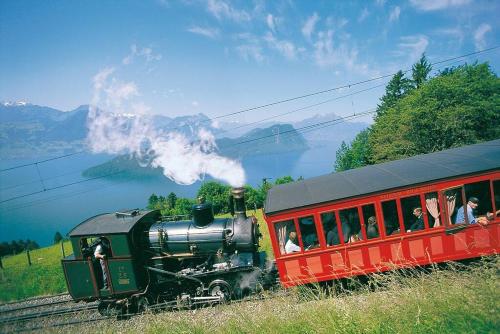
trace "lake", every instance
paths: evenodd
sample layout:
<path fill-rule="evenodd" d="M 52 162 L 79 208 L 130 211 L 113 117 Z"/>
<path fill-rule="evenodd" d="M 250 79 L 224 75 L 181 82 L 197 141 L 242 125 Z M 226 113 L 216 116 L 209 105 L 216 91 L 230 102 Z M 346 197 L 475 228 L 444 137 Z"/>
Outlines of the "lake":
<path fill-rule="evenodd" d="M 72 228 L 87 218 L 102 213 L 134 208 L 144 208 L 151 193 L 164 196 L 173 191 L 177 196 L 194 198 L 201 182 L 188 186 L 177 185 L 166 178 L 144 181 L 114 181 L 102 179 L 89 181 L 58 189 L 47 191 L 42 190 L 85 180 L 81 175 L 83 170 L 109 160 L 111 156 L 103 155 L 80 154 L 74 156 L 20 168 L 9 171 L 0 172 L 0 201 L 36 192 L 40 193 L 0 203 L 0 242 L 28 238 L 36 241 L 42 246 L 51 244 L 56 231 L 66 234 Z M 271 182 L 280 176 L 289 175 L 295 178 L 302 176 L 306 178 L 329 173 L 333 170 L 336 146 L 328 148 L 313 148 L 303 152 L 295 152 L 247 157 L 242 161 L 247 177 L 247 183 L 255 187 L 262 183 L 262 178 L 271 178 Z M 0 162 L 1 169 L 17 166 L 42 160 L 43 156 L 35 159 L 27 159 L 5 160 Z"/>

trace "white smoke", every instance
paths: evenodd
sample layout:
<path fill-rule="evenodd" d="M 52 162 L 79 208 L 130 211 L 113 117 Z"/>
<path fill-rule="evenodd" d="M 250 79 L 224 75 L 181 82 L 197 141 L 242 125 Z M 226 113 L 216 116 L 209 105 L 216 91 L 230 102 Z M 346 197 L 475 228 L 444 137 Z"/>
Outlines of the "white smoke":
<path fill-rule="evenodd" d="M 221 156 L 216 153 L 217 148 L 214 136 L 207 130 L 199 129 L 194 138 L 189 138 L 178 132 L 167 132 L 156 129 L 153 125 L 152 118 L 147 115 L 149 109 L 145 104 L 133 101 L 140 95 L 136 85 L 132 82 L 124 83 L 113 78 L 114 68 L 105 68 L 94 77 L 94 94 L 87 122 L 89 130 L 87 140 L 90 148 L 94 153 L 129 154 L 134 156 L 145 164 L 155 168 L 162 168 L 164 175 L 179 184 L 188 185 L 203 179 L 206 174 L 223 181 L 235 187 L 243 186 L 245 182 L 245 172 L 239 162 Z"/>

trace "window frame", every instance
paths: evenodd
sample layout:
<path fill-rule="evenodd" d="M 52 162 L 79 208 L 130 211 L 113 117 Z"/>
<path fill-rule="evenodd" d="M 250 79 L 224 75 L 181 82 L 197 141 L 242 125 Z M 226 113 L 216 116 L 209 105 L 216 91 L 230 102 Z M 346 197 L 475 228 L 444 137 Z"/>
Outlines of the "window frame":
<path fill-rule="evenodd" d="M 303 253 L 303 247 L 301 244 L 301 238 L 299 235 L 300 232 L 298 228 L 298 222 L 296 217 L 291 217 L 289 218 L 281 219 L 273 222 L 274 237 L 278 246 L 278 252 L 280 256 L 279 255 L 280 258 L 286 256 L 294 255 Z M 292 221 L 295 228 L 295 232 L 297 233 L 297 238 L 299 242 L 299 246 L 301 250 L 297 252 L 288 253 L 288 255 L 286 252 L 282 254 L 279 245 L 279 238 L 277 234 L 276 227 L 277 224 L 285 222 L 290 222 L 288 221 Z M 285 237 L 288 237 L 288 233 L 287 236 Z M 286 246 L 286 241 L 285 244 Z"/>
<path fill-rule="evenodd" d="M 295 217 L 296 221 L 296 225 L 299 229 L 296 231 L 298 231 L 297 236 L 299 240 L 299 245 L 301 248 L 301 253 L 307 253 L 313 250 L 316 250 L 322 248 L 318 234 L 318 229 L 316 223 L 315 214 L 314 212 L 307 215 Z M 304 218 L 308 218 L 310 217 L 314 218 L 313 219 L 313 224 L 315 229 L 316 235 L 316 237 L 320 246 L 321 247 L 314 248 L 307 250 L 305 248 L 303 244 L 302 236 L 302 232 L 300 229 L 300 226 L 299 219 Z"/>
<path fill-rule="evenodd" d="M 319 219 L 321 223 L 322 232 L 325 240 L 324 241 L 324 248 L 329 249 L 336 247 L 344 246 L 344 241 L 342 236 L 343 236 L 340 222 L 339 220 L 338 209 L 331 209 L 323 211 L 319 211 L 317 212 Z M 339 236 L 339 241 L 341 242 L 337 245 L 334 245 L 328 246 L 327 242 L 326 235 L 324 235 L 325 231 L 323 227 L 323 220 L 321 219 L 321 215 L 327 213 L 333 213 L 335 219 L 335 223 L 337 227 L 337 231 Z"/>

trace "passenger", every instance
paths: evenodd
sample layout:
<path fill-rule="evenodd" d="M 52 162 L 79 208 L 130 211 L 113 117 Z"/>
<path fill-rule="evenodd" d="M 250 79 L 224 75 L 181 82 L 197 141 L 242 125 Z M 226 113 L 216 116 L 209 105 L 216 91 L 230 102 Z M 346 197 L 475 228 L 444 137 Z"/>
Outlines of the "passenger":
<path fill-rule="evenodd" d="M 289 235 L 289 239 L 286 244 L 285 247 L 285 253 L 287 254 L 295 252 L 299 252 L 301 250 L 299 246 L 297 244 L 297 236 L 296 232 L 292 231 Z"/>
<path fill-rule="evenodd" d="M 349 241 L 351 234 L 351 227 L 348 220 L 342 212 L 339 217 L 340 217 L 342 231 L 343 237 L 345 243 L 349 242 Z"/>
<path fill-rule="evenodd" d="M 476 218 L 474 217 L 473 212 L 478 206 L 479 202 L 478 198 L 474 197 L 469 197 L 468 202 L 465 208 L 466 208 L 467 219 L 469 224 L 474 224 L 478 222 Z M 465 217 L 464 206 L 463 206 L 458 209 L 455 221 L 455 224 L 461 224 L 466 223 Z"/>
<path fill-rule="evenodd" d="M 103 289 L 108 289 L 108 283 L 106 266 L 105 259 L 106 259 L 107 245 L 104 244 L 104 240 L 102 238 L 99 243 L 97 245 L 94 252 L 94 257 L 99 260 L 102 269 L 103 281 Z"/>
<path fill-rule="evenodd" d="M 379 237 L 378 227 L 377 224 L 375 216 L 372 216 L 368 218 L 368 224 L 366 232 L 367 232 L 367 238 L 370 239 Z"/>
<path fill-rule="evenodd" d="M 423 230 L 425 227 L 423 217 L 423 213 L 421 208 L 419 207 L 417 207 L 413 209 L 413 214 L 416 218 L 416 221 L 411 225 L 409 230 L 407 232 L 415 231 L 419 230 Z"/>
<path fill-rule="evenodd" d="M 327 246 L 332 246 L 340 244 L 340 240 L 338 232 L 337 226 L 334 226 L 334 227 L 332 230 L 328 231 L 326 239 L 327 243 Z"/>
<path fill-rule="evenodd" d="M 305 250 L 313 249 L 319 247 L 319 244 L 318 239 L 315 233 L 314 232 L 308 234 L 303 238 L 304 246 L 307 249 Z"/>

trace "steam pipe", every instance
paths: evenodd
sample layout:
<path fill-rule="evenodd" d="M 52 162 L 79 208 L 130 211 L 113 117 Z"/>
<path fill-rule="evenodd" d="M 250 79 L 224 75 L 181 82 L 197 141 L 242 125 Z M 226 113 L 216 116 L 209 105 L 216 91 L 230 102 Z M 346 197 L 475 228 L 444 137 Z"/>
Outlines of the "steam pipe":
<path fill-rule="evenodd" d="M 232 191 L 232 196 L 234 200 L 234 210 L 236 217 L 236 218 L 240 218 L 247 219 L 246 212 L 244 194 L 245 190 L 242 186 L 238 188 L 233 188 Z"/>

